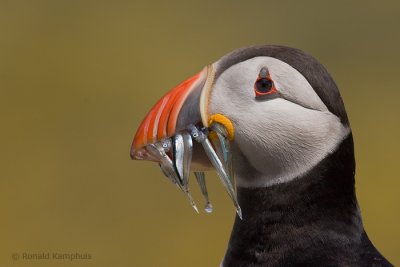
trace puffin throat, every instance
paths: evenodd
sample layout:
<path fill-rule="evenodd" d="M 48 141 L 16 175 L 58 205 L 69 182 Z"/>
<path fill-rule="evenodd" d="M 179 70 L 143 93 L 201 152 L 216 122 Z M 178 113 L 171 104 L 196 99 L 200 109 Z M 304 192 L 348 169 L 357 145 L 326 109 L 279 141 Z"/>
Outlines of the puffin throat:
<path fill-rule="evenodd" d="M 306 262 L 311 259 L 317 260 L 321 251 L 328 254 L 332 252 L 348 253 L 346 249 L 352 246 L 360 246 L 364 232 L 355 193 L 354 180 L 355 166 L 352 135 L 350 134 L 338 147 L 337 149 L 306 174 L 289 182 L 262 188 L 246 188 L 238 187 L 238 200 L 243 212 L 243 221 L 236 218 L 223 266 L 241 266 L 246 263 L 252 262 L 256 266 L 263 266 L 268 263 L 268 266 L 280 266 L 279 262 Z M 297 255 L 306 255 L 311 258 L 296 259 Z M 326 266 L 321 261 L 321 266 Z"/>

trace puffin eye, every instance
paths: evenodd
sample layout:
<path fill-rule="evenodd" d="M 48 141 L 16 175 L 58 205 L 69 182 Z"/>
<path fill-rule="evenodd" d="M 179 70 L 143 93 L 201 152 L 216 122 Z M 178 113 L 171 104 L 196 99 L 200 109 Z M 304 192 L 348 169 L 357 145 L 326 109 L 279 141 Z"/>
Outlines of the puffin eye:
<path fill-rule="evenodd" d="M 273 84 L 272 80 L 268 80 L 267 78 L 262 78 L 257 80 L 255 86 L 257 91 L 261 93 L 268 93 L 272 88 Z"/>
<path fill-rule="evenodd" d="M 277 92 L 276 87 L 275 89 L 274 83 L 270 76 L 268 69 L 264 66 L 260 71 L 257 79 L 254 85 L 254 89 L 257 97 L 260 97 L 270 95 Z"/>

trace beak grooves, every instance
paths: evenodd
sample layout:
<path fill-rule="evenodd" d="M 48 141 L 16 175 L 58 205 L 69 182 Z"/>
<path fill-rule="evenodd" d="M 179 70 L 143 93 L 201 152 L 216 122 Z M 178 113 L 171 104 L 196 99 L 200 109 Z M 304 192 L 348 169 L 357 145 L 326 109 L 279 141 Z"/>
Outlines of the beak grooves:
<path fill-rule="evenodd" d="M 208 127 L 209 126 L 208 115 L 208 108 L 209 102 L 208 102 L 212 87 L 214 83 L 215 77 L 215 69 L 213 65 L 208 65 L 207 68 L 207 78 L 206 83 L 201 93 L 200 100 L 200 110 L 202 121 L 204 127 Z"/>
<path fill-rule="evenodd" d="M 185 81 L 173 89 L 157 102 L 149 112 L 139 127 L 134 138 L 131 150 L 131 157 L 134 159 L 141 159 L 141 157 L 137 154 L 140 149 L 147 145 L 160 140 L 166 137 L 171 136 L 175 133 L 176 124 L 179 112 L 185 100 L 204 71 L 204 70 Z"/>

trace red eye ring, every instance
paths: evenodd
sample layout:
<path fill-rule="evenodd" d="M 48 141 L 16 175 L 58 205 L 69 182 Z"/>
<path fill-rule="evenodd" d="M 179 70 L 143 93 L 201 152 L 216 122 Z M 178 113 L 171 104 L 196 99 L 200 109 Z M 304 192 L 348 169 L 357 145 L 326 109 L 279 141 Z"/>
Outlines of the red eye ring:
<path fill-rule="evenodd" d="M 256 96 L 257 97 L 269 96 L 268 95 L 279 93 L 278 92 L 273 81 L 270 76 L 268 70 L 264 67 L 260 72 L 260 73 L 254 85 L 254 89 Z"/>

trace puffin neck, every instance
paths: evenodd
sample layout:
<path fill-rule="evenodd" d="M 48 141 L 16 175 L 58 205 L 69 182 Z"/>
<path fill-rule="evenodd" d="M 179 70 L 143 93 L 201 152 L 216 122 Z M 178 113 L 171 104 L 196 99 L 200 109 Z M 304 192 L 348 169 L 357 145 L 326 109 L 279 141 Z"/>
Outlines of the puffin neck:
<path fill-rule="evenodd" d="M 238 188 L 238 199 L 243 212 L 243 220 L 236 218 L 223 266 L 231 266 L 230 262 L 260 264 L 268 262 L 273 266 L 273 262 L 279 265 L 279 261 L 285 259 L 285 264 L 289 258 L 296 259 L 296 255 L 301 255 L 298 260 L 307 260 L 303 257 L 311 256 L 315 262 L 316 251 L 329 251 L 333 253 L 338 250 L 345 250 L 360 243 L 363 233 L 363 228 L 355 193 L 354 181 L 355 167 L 353 143 L 352 134 L 342 141 L 337 149 L 306 174 L 287 183 L 279 184 L 264 188 Z M 323 246 L 323 250 L 317 249 Z"/>

